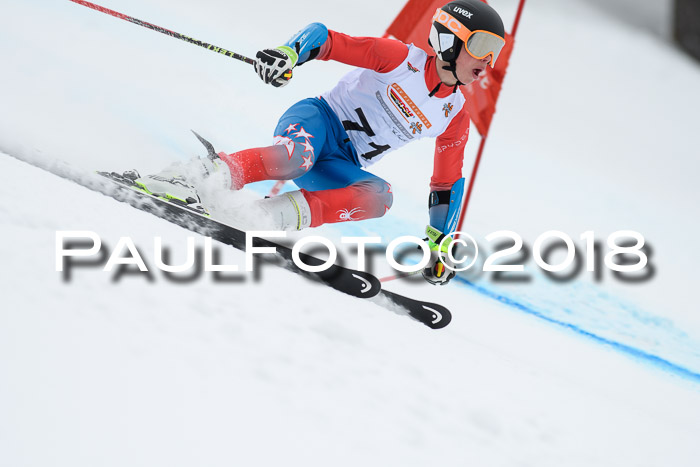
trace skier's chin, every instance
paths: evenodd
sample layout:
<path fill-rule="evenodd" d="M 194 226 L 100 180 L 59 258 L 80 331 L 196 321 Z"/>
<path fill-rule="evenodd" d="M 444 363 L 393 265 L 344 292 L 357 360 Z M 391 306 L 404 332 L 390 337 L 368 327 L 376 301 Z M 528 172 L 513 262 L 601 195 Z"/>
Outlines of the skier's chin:
<path fill-rule="evenodd" d="M 475 71 L 471 69 L 469 73 L 457 73 L 458 79 L 459 77 L 459 82 L 464 85 L 468 85 L 475 81 L 479 75 L 474 72 Z"/>
<path fill-rule="evenodd" d="M 470 75 L 464 79 L 460 79 L 460 83 L 464 85 L 468 85 L 475 81 L 475 79 L 473 75 Z"/>
<path fill-rule="evenodd" d="M 452 87 L 458 84 L 456 80 L 451 80 L 449 81 L 442 81 L 442 84 L 446 86 Z M 466 82 L 460 80 L 460 83 L 465 84 L 469 84 L 474 80 L 472 79 L 471 79 Z"/>

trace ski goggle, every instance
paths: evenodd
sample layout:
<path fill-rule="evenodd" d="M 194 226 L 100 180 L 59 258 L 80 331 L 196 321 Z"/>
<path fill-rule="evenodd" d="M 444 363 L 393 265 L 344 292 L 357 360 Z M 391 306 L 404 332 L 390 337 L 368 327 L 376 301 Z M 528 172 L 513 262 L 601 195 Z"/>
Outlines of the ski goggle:
<path fill-rule="evenodd" d="M 438 23 L 445 27 L 463 42 L 468 53 L 473 57 L 477 59 L 482 59 L 490 55 L 489 65 L 493 68 L 500 53 L 505 44 L 505 39 L 497 34 L 483 30 L 479 30 L 471 31 L 465 26 L 451 15 L 443 10 L 438 8 L 432 20 Z"/>

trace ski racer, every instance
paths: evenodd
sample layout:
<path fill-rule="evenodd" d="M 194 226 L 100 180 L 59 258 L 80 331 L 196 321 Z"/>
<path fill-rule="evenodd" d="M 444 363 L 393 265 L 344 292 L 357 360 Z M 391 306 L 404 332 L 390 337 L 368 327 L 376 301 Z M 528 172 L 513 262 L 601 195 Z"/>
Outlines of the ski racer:
<path fill-rule="evenodd" d="M 459 87 L 476 81 L 488 66 L 493 66 L 505 42 L 503 22 L 494 8 L 479 0 L 455 0 L 438 9 L 433 18 L 429 39 L 434 56 L 413 45 L 387 38 L 353 37 L 328 29 L 321 23 L 310 24 L 296 34 L 285 45 L 257 52 L 254 69 L 263 81 L 275 87 L 287 86 L 293 75 L 293 69 L 314 60 L 333 60 L 357 67 L 339 81 L 334 88 L 318 97 L 304 99 L 290 107 L 280 118 L 274 131 L 273 145 L 194 160 L 203 173 L 221 172 L 228 188 L 240 189 L 249 183 L 264 180 L 293 180 L 299 189 L 256 202 L 277 230 L 299 230 L 328 223 L 356 221 L 383 216 L 392 206 L 393 196 L 390 183 L 366 170 L 391 152 L 410 142 L 427 137 L 436 137 L 433 174 L 430 180 L 428 237 L 433 255 L 422 276 L 432 284 L 445 284 L 455 273 L 445 269 L 443 261 L 450 266 L 448 257 L 440 258 L 439 245 L 444 236 L 454 231 L 459 217 L 464 181 L 462 177 L 463 154 L 469 131 L 469 116 Z M 171 171 L 141 177 L 134 171 L 132 178 L 143 191 L 193 204 L 201 202 L 191 178 Z"/>

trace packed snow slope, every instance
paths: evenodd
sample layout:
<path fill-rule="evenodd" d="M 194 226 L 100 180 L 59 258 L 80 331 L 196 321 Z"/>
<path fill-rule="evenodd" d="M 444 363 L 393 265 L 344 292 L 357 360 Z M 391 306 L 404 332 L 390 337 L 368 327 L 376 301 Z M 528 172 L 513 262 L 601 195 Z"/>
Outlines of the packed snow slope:
<path fill-rule="evenodd" d="M 630 284 L 603 270 L 601 279 L 584 270 L 566 282 L 555 282 L 526 263 L 530 281 L 503 283 L 486 274 L 467 273 L 441 289 L 416 281 L 389 281 L 387 289 L 443 304 L 454 312 L 453 324 L 438 332 L 370 303 L 347 297 L 276 267 L 264 267 L 257 276 L 171 278 L 152 267 L 151 273 L 113 274 L 98 266 L 75 268 L 69 278 L 55 270 L 56 230 L 96 231 L 108 255 L 124 235 L 132 238 L 149 266 L 155 265 L 153 243 L 158 235 L 173 252 L 172 262 L 183 261 L 189 232 L 28 164 L 48 166 L 59 160 L 83 170 L 137 168 L 145 173 L 204 152 L 188 129 L 196 129 L 225 152 L 269 144 L 277 117 L 294 101 L 326 91 L 349 68 L 336 62 L 308 63 L 283 90 L 265 87 L 245 64 L 66 1 L 0 2 L 0 103 L 0 285 L 0 464 L 5 465 L 381 465 L 692 466 L 700 453 L 700 323 L 695 296 L 694 236 L 700 192 L 693 182 L 698 169 L 694 109 L 700 105 L 700 66 L 670 45 L 620 23 L 582 1 L 528 1 L 467 219 L 467 229 L 490 251 L 485 235 L 503 229 L 518 232 L 529 246 L 545 230 L 564 230 L 581 246 L 580 233 L 593 230 L 602 243 L 612 231 L 630 229 L 642 233 L 652 248 L 650 277 Z M 259 48 L 278 45 L 302 26 L 315 20 L 352 35 L 380 35 L 404 3 L 357 1 L 352 6 L 310 1 L 256 3 L 112 0 L 101 4 L 135 17 L 250 56 Z M 312 232 L 337 240 L 343 235 L 379 235 L 385 243 L 401 235 L 421 235 L 428 216 L 425 207 L 433 150 L 431 140 L 413 144 L 383 159 L 374 171 L 392 183 L 396 204 L 381 220 L 325 227 Z M 212 201 L 220 214 L 268 191 L 271 184 L 259 184 L 240 194 L 219 194 Z M 492 0 L 509 25 L 515 10 L 515 0 Z M 221 262 L 242 265 L 243 253 L 221 247 Z M 473 130 L 464 171 L 467 177 L 479 139 Z M 379 261 L 377 274 L 391 272 Z"/>

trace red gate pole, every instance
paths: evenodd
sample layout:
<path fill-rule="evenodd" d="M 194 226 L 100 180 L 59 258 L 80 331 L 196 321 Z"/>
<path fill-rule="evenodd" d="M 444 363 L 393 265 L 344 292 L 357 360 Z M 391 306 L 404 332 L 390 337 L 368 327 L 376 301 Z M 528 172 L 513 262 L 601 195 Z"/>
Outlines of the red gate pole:
<path fill-rule="evenodd" d="M 474 164 L 468 187 L 462 206 L 460 217 L 456 231 L 460 231 L 463 225 L 471 195 L 480 163 L 488 134 L 488 131 L 482 138 Z M 511 34 L 514 40 L 517 31 L 525 0 L 520 0 L 513 26 Z"/>
<path fill-rule="evenodd" d="M 464 198 L 457 228 L 456 231 L 461 231 L 464 220 L 466 216 L 466 212 L 472 192 L 478 169 L 483 152 L 487 137 L 487 135 L 484 135 L 481 140 L 470 179 L 467 191 Z"/>

